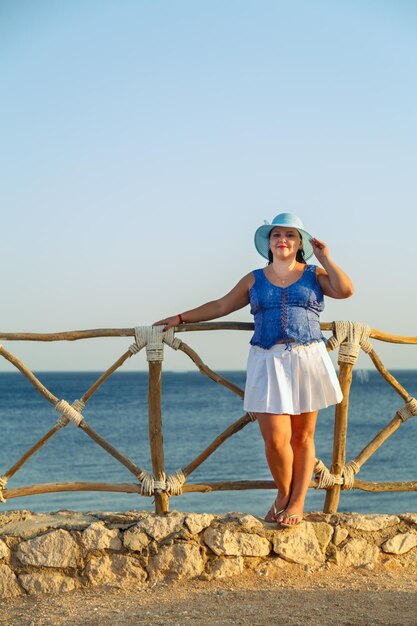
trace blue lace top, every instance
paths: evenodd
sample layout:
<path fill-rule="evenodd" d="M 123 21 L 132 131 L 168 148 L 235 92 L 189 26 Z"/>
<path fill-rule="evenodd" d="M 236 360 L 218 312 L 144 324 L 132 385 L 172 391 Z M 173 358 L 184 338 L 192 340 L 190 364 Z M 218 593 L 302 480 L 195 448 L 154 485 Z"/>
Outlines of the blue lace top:
<path fill-rule="evenodd" d="M 316 265 L 306 265 L 303 274 L 295 283 L 283 288 L 275 285 L 268 280 L 263 269 L 254 270 L 255 283 L 249 291 L 251 312 L 254 316 L 255 329 L 250 343 L 268 350 L 276 343 L 291 339 L 298 343 L 307 344 L 318 341 L 324 340 L 320 327 L 319 315 L 324 308 L 324 299 L 322 290 L 316 278 Z"/>

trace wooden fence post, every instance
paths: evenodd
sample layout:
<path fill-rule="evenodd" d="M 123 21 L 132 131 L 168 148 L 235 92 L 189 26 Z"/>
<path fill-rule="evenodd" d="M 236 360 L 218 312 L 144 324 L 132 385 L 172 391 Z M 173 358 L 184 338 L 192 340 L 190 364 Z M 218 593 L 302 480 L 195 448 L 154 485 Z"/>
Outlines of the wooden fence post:
<path fill-rule="evenodd" d="M 336 405 L 335 412 L 334 438 L 333 447 L 332 465 L 330 470 L 332 474 L 340 475 L 346 460 L 346 447 L 348 420 L 348 414 L 349 396 L 352 379 L 352 375 L 353 363 L 339 362 L 339 380 L 343 396 L 341 403 Z M 327 491 L 325 500 L 324 509 L 324 513 L 333 513 L 337 512 L 340 497 L 341 485 L 335 485 Z"/>
<path fill-rule="evenodd" d="M 165 476 L 162 421 L 161 405 L 162 393 L 162 361 L 149 361 L 148 402 L 148 416 L 149 436 L 153 473 L 156 480 L 164 480 Z M 155 492 L 155 510 L 156 514 L 169 512 L 169 496 L 164 492 Z"/>

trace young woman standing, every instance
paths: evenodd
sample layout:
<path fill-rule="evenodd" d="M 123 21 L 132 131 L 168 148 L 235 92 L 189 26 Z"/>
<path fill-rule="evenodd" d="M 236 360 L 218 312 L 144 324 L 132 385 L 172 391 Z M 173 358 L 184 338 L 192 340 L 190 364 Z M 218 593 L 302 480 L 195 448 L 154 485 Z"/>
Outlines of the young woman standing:
<path fill-rule="evenodd" d="M 255 247 L 268 262 L 267 267 L 255 270 L 244 276 L 230 292 L 223 297 L 182 313 L 159 320 L 155 325 L 164 325 L 164 331 L 182 323 L 205 321 L 221 317 L 250 304 L 255 326 L 248 359 L 244 403 L 244 409 L 256 415 L 265 444 L 266 459 L 278 490 L 276 499 L 265 517 L 266 521 L 275 521 L 284 526 L 295 526 L 303 520 L 304 503 L 315 462 L 314 434 L 318 410 L 342 401 L 342 393 L 321 333 L 319 316 L 324 307 L 324 295 L 334 298 L 347 298 L 353 294 L 353 284 L 346 274 L 330 257 L 327 245 L 306 232 L 299 217 L 290 213 L 280 213 L 273 221 L 258 228 L 255 233 Z M 323 267 L 305 263 L 314 254 Z"/>

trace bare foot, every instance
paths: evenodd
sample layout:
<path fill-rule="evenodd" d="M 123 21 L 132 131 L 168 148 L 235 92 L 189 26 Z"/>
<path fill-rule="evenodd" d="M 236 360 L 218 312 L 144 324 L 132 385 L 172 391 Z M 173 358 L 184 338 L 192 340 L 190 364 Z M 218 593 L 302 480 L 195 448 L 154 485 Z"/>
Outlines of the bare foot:
<path fill-rule="evenodd" d="M 273 504 L 266 515 L 264 519 L 268 522 L 276 522 L 280 523 L 281 517 L 285 511 L 286 503 L 288 503 L 288 498 L 284 499 L 280 498 L 279 494 L 278 494 Z"/>
<path fill-rule="evenodd" d="M 281 526 L 288 527 L 297 526 L 302 523 L 304 517 L 304 513 L 291 513 L 288 511 L 284 511 L 281 518 L 279 524 L 280 522 Z"/>

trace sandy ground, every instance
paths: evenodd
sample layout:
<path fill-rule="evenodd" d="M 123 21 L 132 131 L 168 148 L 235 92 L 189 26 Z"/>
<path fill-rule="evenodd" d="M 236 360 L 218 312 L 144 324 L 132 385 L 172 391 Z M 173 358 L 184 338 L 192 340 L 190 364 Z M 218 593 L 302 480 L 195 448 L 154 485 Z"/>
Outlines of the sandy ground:
<path fill-rule="evenodd" d="M 27 626 L 125 626 L 130 625 L 167 626 L 218 625 L 271 626 L 276 624 L 328 626 L 415 625 L 417 621 L 417 578 L 411 569 L 391 571 L 362 569 L 345 571 L 338 568 L 309 573 L 295 566 L 266 577 L 249 572 L 233 578 L 209 581 L 199 580 L 158 585 L 140 590 L 127 590 L 99 588 L 75 591 L 60 595 L 40 595 L 2 601 L 0 616 L 0 625 Z"/>

